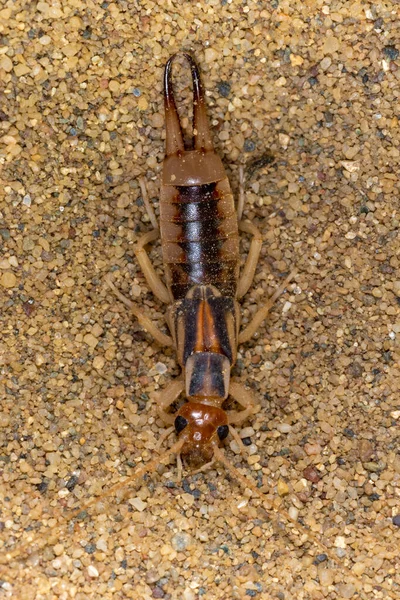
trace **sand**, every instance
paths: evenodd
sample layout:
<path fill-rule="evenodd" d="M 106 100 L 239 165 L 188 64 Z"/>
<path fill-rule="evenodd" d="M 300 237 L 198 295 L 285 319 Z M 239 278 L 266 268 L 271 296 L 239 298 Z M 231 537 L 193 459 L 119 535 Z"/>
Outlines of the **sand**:
<path fill-rule="evenodd" d="M 0 597 L 26 600 L 145 599 L 183 600 L 399 598 L 400 592 L 398 547 L 400 542 L 399 371 L 400 304 L 398 171 L 400 158 L 398 7 L 397 2 L 248 1 L 83 3 L 79 0 L 31 3 L 3 2 L 0 11 L 1 169 L 0 211 L 1 377 L 1 438 Z M 238 167 L 272 151 L 276 164 L 257 170 L 247 181 L 245 215 L 263 231 L 264 243 L 255 281 L 241 306 L 244 324 L 294 267 L 298 273 L 255 338 L 240 349 L 233 375 L 252 390 L 262 406 L 242 432 L 250 457 L 242 458 L 229 438 L 225 450 L 231 462 L 263 487 L 263 499 L 255 497 L 219 465 L 177 483 L 175 461 L 117 491 L 111 488 L 155 455 L 155 445 L 166 428 L 157 415 L 155 395 L 179 374 L 173 349 L 163 349 L 146 334 L 104 282 L 110 272 L 119 290 L 139 304 L 162 329 L 165 308 L 150 292 L 134 256 L 135 240 L 151 227 L 141 199 L 138 176 L 145 176 L 156 209 L 164 147 L 162 72 L 167 58 L 181 49 L 190 49 L 201 67 L 215 143 L 230 176 L 234 193 L 238 194 Z M 187 125 L 191 90 L 188 71 L 176 65 L 174 72 L 183 125 Z M 282 507 L 327 545 L 337 561 L 275 510 Z M 158 244 L 150 254 L 158 270 L 163 273 Z M 243 261 L 250 240 L 243 239 Z"/>

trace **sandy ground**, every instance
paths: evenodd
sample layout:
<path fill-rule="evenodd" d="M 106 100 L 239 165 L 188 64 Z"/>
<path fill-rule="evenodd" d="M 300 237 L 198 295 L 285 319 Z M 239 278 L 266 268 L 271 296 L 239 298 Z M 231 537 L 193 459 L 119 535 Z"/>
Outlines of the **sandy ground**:
<path fill-rule="evenodd" d="M 0 598 L 47 599 L 161 598 L 175 600 L 399 598 L 400 592 L 398 548 L 400 543 L 399 370 L 400 303 L 398 170 L 399 166 L 399 68 L 398 3 L 390 2 L 208 0 L 203 2 L 16 2 L 0 3 L 1 159 L 3 184 L 0 191 L 1 395 L 1 435 Z M 151 227 L 144 213 L 137 177 L 144 174 L 156 208 L 164 146 L 162 69 L 169 56 L 182 48 L 192 50 L 201 66 L 216 147 L 226 164 L 235 194 L 238 190 L 237 167 L 273 150 L 276 165 L 256 171 L 247 184 L 245 216 L 258 225 L 265 240 L 254 285 L 242 304 L 245 323 L 293 266 L 299 273 L 253 341 L 241 347 L 234 375 L 254 392 L 262 407 L 243 432 L 250 456 L 247 460 L 226 447 L 230 461 L 263 487 L 263 499 L 252 496 L 220 466 L 177 483 L 175 462 L 121 490 L 111 489 L 150 457 L 165 428 L 156 413 L 155 394 L 179 373 L 173 350 L 160 348 L 105 286 L 105 275 L 111 271 L 118 289 L 141 305 L 162 328 L 165 309 L 150 293 L 133 254 L 135 240 Z M 183 116 L 191 94 L 188 71 L 176 66 L 175 79 Z M 334 560 L 277 512 L 281 506 L 329 547 Z M 151 254 L 155 266 L 162 267 L 157 244 Z M 243 240 L 243 259 L 250 244 Z"/>

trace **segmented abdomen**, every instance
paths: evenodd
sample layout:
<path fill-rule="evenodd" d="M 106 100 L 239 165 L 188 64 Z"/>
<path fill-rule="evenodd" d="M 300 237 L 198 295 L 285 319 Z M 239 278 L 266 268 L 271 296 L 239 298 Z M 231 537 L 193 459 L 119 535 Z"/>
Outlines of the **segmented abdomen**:
<path fill-rule="evenodd" d="M 160 202 L 160 225 L 163 257 L 166 273 L 167 283 L 175 300 L 183 298 L 192 286 L 210 284 L 216 286 L 222 295 L 235 297 L 239 266 L 239 242 L 237 217 L 228 179 L 219 182 L 195 186 L 162 186 Z"/>

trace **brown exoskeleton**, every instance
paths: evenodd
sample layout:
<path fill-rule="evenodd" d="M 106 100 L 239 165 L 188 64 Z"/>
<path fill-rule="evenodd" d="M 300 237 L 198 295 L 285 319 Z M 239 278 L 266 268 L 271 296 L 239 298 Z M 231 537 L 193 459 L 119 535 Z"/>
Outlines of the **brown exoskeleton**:
<path fill-rule="evenodd" d="M 250 221 L 241 220 L 243 207 L 243 192 L 236 210 L 229 182 L 221 160 L 214 150 L 208 124 L 204 97 L 197 65 L 190 54 L 183 54 L 190 66 L 193 83 L 193 148 L 185 148 L 171 81 L 171 70 L 175 55 L 166 64 L 164 82 L 166 125 L 166 157 L 164 162 L 160 195 L 160 228 L 148 199 L 144 180 L 140 181 L 144 201 L 154 229 L 139 240 L 136 250 L 137 257 L 150 288 L 159 299 L 168 304 L 167 321 L 172 337 L 167 336 L 158 330 L 138 308 L 121 296 L 109 282 L 120 298 L 129 305 L 140 322 L 160 343 L 175 346 L 183 376 L 169 385 L 159 399 L 159 413 L 166 424 L 172 425 L 179 437 L 179 450 L 193 468 L 222 457 L 218 445 L 230 432 L 240 444 L 240 439 L 232 425 L 242 424 L 255 410 L 255 402 L 251 394 L 239 383 L 231 379 L 230 372 L 236 360 L 237 345 L 250 339 L 266 316 L 277 296 L 281 294 L 292 277 L 291 273 L 267 304 L 257 312 L 248 326 L 240 332 L 240 313 L 238 300 L 244 296 L 252 283 L 262 243 L 261 233 Z M 167 285 L 156 274 L 144 247 L 160 235 Z M 239 274 L 239 230 L 253 235 L 250 250 L 242 274 Z M 187 401 L 174 416 L 167 410 L 184 391 Z M 223 406 L 229 395 L 242 407 L 241 411 L 224 411 Z"/>

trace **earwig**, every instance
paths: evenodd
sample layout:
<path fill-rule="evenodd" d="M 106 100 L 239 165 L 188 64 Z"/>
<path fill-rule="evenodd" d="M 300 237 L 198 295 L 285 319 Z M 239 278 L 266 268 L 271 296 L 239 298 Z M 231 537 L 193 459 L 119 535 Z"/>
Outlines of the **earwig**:
<path fill-rule="evenodd" d="M 174 453 L 177 457 L 179 478 L 183 469 L 181 456 L 192 470 L 203 471 L 216 462 L 220 462 L 238 483 L 268 503 L 267 509 L 275 511 L 320 548 L 334 561 L 338 562 L 338 557 L 319 537 L 297 521 L 285 510 L 273 507 L 266 501 L 262 490 L 230 463 L 220 444 L 231 434 L 243 453 L 244 448 L 236 429 L 257 411 L 257 406 L 252 394 L 239 382 L 231 378 L 231 370 L 236 360 L 238 345 L 251 339 L 275 302 L 295 276 L 294 270 L 241 332 L 239 300 L 245 295 L 252 284 L 262 244 L 262 236 L 253 223 L 242 219 L 244 200 L 243 185 L 244 181 L 243 170 L 240 171 L 241 192 L 236 209 L 228 179 L 221 160 L 214 151 L 207 119 L 204 96 L 198 68 L 192 56 L 185 52 L 183 56 L 189 64 L 193 83 L 193 140 L 191 150 L 185 147 L 171 80 L 172 65 L 177 55 L 171 57 L 165 66 L 164 87 L 166 127 L 166 155 L 163 167 L 160 201 L 160 222 L 159 226 L 148 196 L 144 179 L 139 179 L 142 196 L 153 230 L 144 234 L 137 243 L 135 253 L 149 287 L 158 299 L 168 305 L 166 319 L 171 336 L 163 333 L 139 307 L 120 293 L 109 276 L 106 282 L 119 299 L 127 305 L 142 327 L 161 345 L 175 347 L 182 375 L 171 382 L 157 399 L 159 415 L 168 427 L 160 438 L 159 446 L 174 432 L 179 438 L 173 445 L 134 471 L 131 475 L 109 489 L 107 495 L 114 494 L 134 483 L 147 473 L 152 473 Z M 152 264 L 145 248 L 160 237 L 167 284 L 162 283 Z M 241 275 L 239 271 L 239 230 L 252 236 L 249 253 Z M 68 515 L 70 521 L 97 504 L 99 500 L 95 497 Z M 31 536 L 23 548 L 6 553 L 6 560 L 27 551 L 39 537 Z M 187 401 L 173 414 L 168 411 L 183 393 Z M 242 410 L 225 410 L 224 405 L 228 398 L 235 400 Z M 350 578 L 355 579 L 354 574 L 346 566 L 342 565 Z M 49 544 L 57 538 L 56 532 L 45 543 Z M 269 155 L 261 164 L 271 163 Z M 53 516 L 61 516 L 62 511 L 54 511 Z"/>

